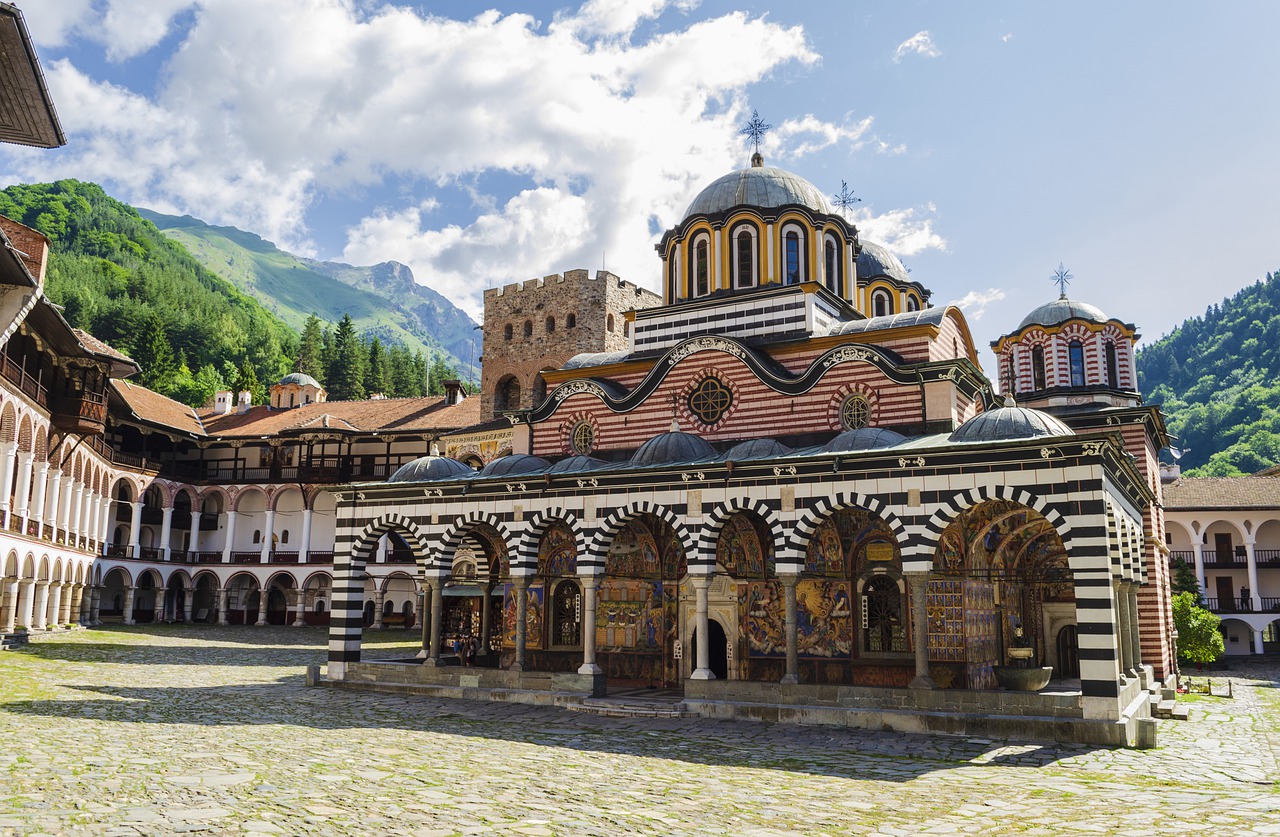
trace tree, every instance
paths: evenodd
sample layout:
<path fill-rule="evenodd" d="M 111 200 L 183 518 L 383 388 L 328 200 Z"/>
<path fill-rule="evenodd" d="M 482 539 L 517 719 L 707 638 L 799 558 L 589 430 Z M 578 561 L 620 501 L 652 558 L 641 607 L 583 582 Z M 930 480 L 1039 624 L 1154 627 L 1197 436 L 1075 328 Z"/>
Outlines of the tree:
<path fill-rule="evenodd" d="M 344 315 L 334 335 L 334 363 L 327 372 L 329 398 L 336 401 L 361 399 L 365 397 L 364 380 L 365 352 L 361 343 L 355 332 L 353 323 L 349 315 Z"/>
<path fill-rule="evenodd" d="M 1196 604 L 1200 603 L 1201 590 L 1193 568 L 1183 561 L 1176 560 L 1172 562 L 1172 590 L 1173 594 L 1190 593 L 1194 595 Z"/>
<path fill-rule="evenodd" d="M 319 318 L 314 313 L 308 317 L 304 324 L 299 345 L 299 354 L 295 367 L 296 371 L 309 375 L 323 384 L 325 380 L 327 370 L 324 365 L 324 341 Z"/>
<path fill-rule="evenodd" d="M 236 392 L 250 391 L 252 403 L 264 403 L 266 399 L 265 391 L 260 382 L 252 365 L 246 360 L 241 366 L 236 379 L 235 388 Z"/>
<path fill-rule="evenodd" d="M 1198 664 L 1213 663 L 1226 652 L 1222 635 L 1219 629 L 1221 621 L 1218 616 L 1199 606 L 1197 593 L 1183 592 L 1174 596 L 1172 600 L 1173 619 L 1177 636 L 1177 652 L 1180 659 Z"/>
<path fill-rule="evenodd" d="M 144 385 L 158 392 L 168 395 L 173 391 L 175 377 L 178 370 L 171 347 L 162 322 L 159 317 L 153 315 L 149 320 L 138 344 L 135 357 L 142 369 L 142 378 Z"/>
<path fill-rule="evenodd" d="M 370 343 L 368 349 L 365 380 L 365 389 L 368 394 L 375 394 L 390 395 L 390 379 L 388 374 L 387 359 L 380 340 L 375 336 Z"/>

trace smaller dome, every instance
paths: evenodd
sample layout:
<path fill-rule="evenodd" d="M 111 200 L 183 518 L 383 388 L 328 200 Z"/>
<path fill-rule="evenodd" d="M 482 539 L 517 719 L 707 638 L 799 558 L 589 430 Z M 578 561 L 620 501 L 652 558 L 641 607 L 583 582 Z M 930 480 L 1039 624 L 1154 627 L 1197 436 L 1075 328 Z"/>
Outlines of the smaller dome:
<path fill-rule="evenodd" d="M 894 431 L 882 428 L 866 427 L 849 430 L 841 433 L 822 447 L 822 452 L 853 452 L 892 447 L 905 441 L 906 437 Z"/>
<path fill-rule="evenodd" d="M 1024 318 L 1019 326 L 1019 330 L 1032 325 L 1052 326 L 1074 319 L 1081 319 L 1096 323 L 1105 323 L 1110 319 L 1097 307 L 1078 301 L 1062 297 L 1035 309 Z"/>
<path fill-rule="evenodd" d="M 311 376 L 300 372 L 294 372 L 285 376 L 279 380 L 278 385 L 290 385 L 311 386 L 322 388 L 318 381 Z"/>
<path fill-rule="evenodd" d="M 572 455 L 552 465 L 547 473 L 558 474 L 593 470 L 607 465 L 608 463 L 597 458 L 585 455 Z"/>
<path fill-rule="evenodd" d="M 678 430 L 674 430 L 658 435 L 648 440 L 636 450 L 630 461 L 632 465 L 660 465 L 693 462 L 714 457 L 716 453 L 715 449 L 701 437 Z"/>
<path fill-rule="evenodd" d="M 1074 431 L 1054 416 L 1037 410 L 1014 405 L 1011 399 L 1006 399 L 1005 406 L 984 412 L 965 422 L 947 438 L 954 443 L 999 441 L 1045 437 L 1075 435 Z"/>
<path fill-rule="evenodd" d="M 435 481 L 460 478 L 472 475 L 473 471 L 469 466 L 457 460 L 437 455 L 428 455 L 402 465 L 385 482 L 403 482 L 407 483 Z"/>
<path fill-rule="evenodd" d="M 497 477 L 521 475 L 548 470 L 551 466 L 551 462 L 543 458 L 526 454 L 511 454 L 494 460 L 489 463 L 478 473 L 478 477 Z"/>
<path fill-rule="evenodd" d="M 720 458 L 729 461 L 741 461 L 774 458 L 789 455 L 794 450 L 774 439 L 768 438 L 762 438 L 738 443 Z"/>
<path fill-rule="evenodd" d="M 900 282 L 907 283 L 912 281 L 907 270 L 900 260 L 884 246 L 874 242 L 863 240 L 856 264 L 857 276 L 859 280 L 874 278 L 880 276 L 886 276 Z"/>

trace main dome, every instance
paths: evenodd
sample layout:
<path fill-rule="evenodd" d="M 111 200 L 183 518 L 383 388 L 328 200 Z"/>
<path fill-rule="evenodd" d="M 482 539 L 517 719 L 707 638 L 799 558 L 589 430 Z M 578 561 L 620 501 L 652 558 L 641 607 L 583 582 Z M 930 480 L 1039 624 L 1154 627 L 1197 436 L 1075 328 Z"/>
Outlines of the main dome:
<path fill-rule="evenodd" d="M 702 190 L 690 204 L 685 214 L 686 218 L 698 214 L 713 215 L 741 205 L 769 208 L 797 204 L 824 214 L 832 214 L 830 205 L 822 191 L 802 177 L 775 167 L 755 166 L 725 174 Z"/>
<path fill-rule="evenodd" d="M 1019 330 L 1031 325 L 1053 326 L 1075 318 L 1097 323 L 1105 323 L 1109 319 L 1098 307 L 1082 302 L 1061 297 L 1058 299 L 1040 306 L 1028 314 L 1019 325 Z"/>

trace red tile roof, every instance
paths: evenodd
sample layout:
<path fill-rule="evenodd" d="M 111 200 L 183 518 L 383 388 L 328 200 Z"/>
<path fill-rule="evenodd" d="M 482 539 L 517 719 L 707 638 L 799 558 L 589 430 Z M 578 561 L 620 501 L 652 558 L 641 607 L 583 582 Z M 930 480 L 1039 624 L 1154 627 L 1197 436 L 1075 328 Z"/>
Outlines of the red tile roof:
<path fill-rule="evenodd" d="M 450 430 L 476 423 L 479 417 L 480 401 L 478 397 L 467 398 L 458 405 L 446 406 L 442 396 L 427 397 L 325 402 L 281 410 L 259 405 L 244 413 L 234 412 L 219 416 L 209 409 L 198 411 L 208 435 L 220 437 L 258 437 L 326 428 L 349 432 L 373 433 L 380 432 Z"/>
<path fill-rule="evenodd" d="M 1242 476 L 1244 477 L 1180 478 L 1163 486 L 1164 507 L 1168 510 L 1280 508 L 1280 477 L 1258 476 Z"/>
<path fill-rule="evenodd" d="M 125 403 L 138 419 L 169 427 L 195 435 L 205 436 L 205 429 L 194 409 L 140 385 L 121 380 L 111 380 L 110 387 Z"/>

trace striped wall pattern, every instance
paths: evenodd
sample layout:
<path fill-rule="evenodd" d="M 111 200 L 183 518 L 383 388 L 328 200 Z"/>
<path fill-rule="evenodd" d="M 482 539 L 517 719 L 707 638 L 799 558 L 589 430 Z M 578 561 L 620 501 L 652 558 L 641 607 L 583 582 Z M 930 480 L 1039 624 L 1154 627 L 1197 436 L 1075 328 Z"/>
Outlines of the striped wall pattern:
<path fill-rule="evenodd" d="M 696 526 L 692 531 L 679 514 L 669 507 L 648 501 L 636 501 L 615 509 L 606 515 L 591 539 L 584 562 L 580 563 L 580 573 L 585 568 L 602 573 L 605 567 L 608 550 L 614 538 L 631 520 L 643 514 L 653 515 L 671 526 L 680 542 L 685 545 L 687 561 L 691 572 L 695 572 L 697 553 Z"/>
<path fill-rule="evenodd" d="M 793 571 L 797 572 L 803 569 L 809 544 L 814 532 L 821 523 L 836 512 L 846 509 L 857 509 L 866 511 L 882 519 L 892 529 L 903 553 L 905 570 L 906 548 L 911 541 L 906 525 L 881 499 L 856 492 L 834 494 L 829 497 L 819 497 L 799 513 L 783 550 L 778 555 L 777 562 L 780 572 L 785 563 Z"/>
<path fill-rule="evenodd" d="M 753 514 L 762 520 L 771 537 L 776 565 L 781 545 L 786 542 L 784 528 L 775 511 L 768 503 L 762 500 L 736 497 L 724 504 L 718 505 L 705 519 L 698 536 L 697 565 L 701 569 L 715 566 L 718 540 L 725 523 L 735 514 L 745 512 Z"/>
<path fill-rule="evenodd" d="M 591 533 L 585 529 L 578 517 L 573 511 L 557 507 L 535 513 L 528 522 L 519 538 L 519 548 L 512 563 L 512 573 L 516 575 L 532 575 L 537 573 L 539 544 L 544 533 L 553 524 L 563 524 L 574 534 L 577 555 L 584 557 Z M 577 562 L 577 570 L 581 575 L 594 568 L 594 563 L 579 558 Z M 598 570 L 603 573 L 603 562 Z"/>
<path fill-rule="evenodd" d="M 1072 526 L 1050 503 L 1050 499 L 1012 485 L 997 484 L 981 486 L 956 495 L 949 500 L 930 516 L 924 527 L 915 534 L 910 569 L 925 571 L 931 568 L 932 559 L 938 540 L 947 527 L 964 511 L 984 501 L 1000 499 L 1017 503 L 1035 509 L 1056 529 L 1069 555 L 1072 550 Z M 904 570 L 908 570 L 908 558 L 904 553 Z"/>
<path fill-rule="evenodd" d="M 795 332 L 807 332 L 805 293 L 798 291 L 793 295 L 779 296 L 763 300 L 744 297 L 737 301 L 727 301 L 713 307 L 692 309 L 676 308 L 665 314 L 638 318 L 634 325 L 634 350 L 640 352 L 669 348 L 687 339 L 690 334 L 727 336 L 739 339 L 773 336 Z"/>

